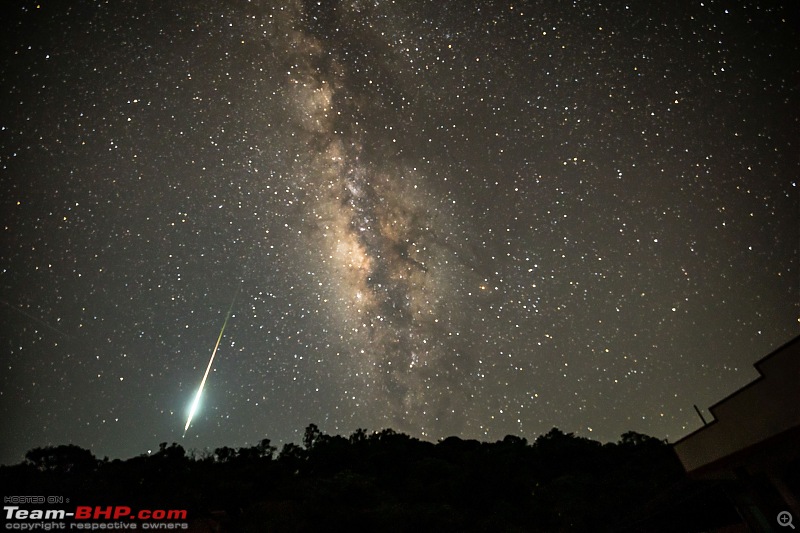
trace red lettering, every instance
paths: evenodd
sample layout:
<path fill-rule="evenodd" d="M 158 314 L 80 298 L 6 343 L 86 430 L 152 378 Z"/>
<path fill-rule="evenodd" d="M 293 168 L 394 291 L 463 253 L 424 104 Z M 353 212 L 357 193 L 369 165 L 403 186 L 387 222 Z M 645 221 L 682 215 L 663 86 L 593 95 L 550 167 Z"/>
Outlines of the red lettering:
<path fill-rule="evenodd" d="M 104 509 L 100 507 L 95 507 L 93 517 L 95 519 L 110 519 L 113 514 L 113 507 L 108 506 Z"/>
<path fill-rule="evenodd" d="M 91 514 L 92 508 L 88 506 L 78 506 L 75 512 L 74 518 L 77 520 L 85 520 L 91 518 Z"/>
<path fill-rule="evenodd" d="M 115 509 L 113 517 L 115 519 L 117 519 L 130 515 L 131 511 L 131 508 L 126 506 L 117 506 Z"/>

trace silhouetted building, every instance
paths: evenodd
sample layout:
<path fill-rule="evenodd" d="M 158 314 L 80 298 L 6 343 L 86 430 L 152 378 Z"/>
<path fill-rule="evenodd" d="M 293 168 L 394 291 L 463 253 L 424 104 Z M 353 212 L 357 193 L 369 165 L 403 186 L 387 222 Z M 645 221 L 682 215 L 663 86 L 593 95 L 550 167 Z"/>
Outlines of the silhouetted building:
<path fill-rule="evenodd" d="M 758 361 L 754 366 L 761 376 L 709 408 L 714 420 L 675 443 L 674 448 L 689 476 L 696 479 L 732 480 L 724 485 L 726 494 L 750 528 L 755 531 L 778 531 L 777 515 L 782 511 L 791 511 L 796 524 L 800 516 L 800 495 L 798 474 L 800 461 L 800 336 Z"/>

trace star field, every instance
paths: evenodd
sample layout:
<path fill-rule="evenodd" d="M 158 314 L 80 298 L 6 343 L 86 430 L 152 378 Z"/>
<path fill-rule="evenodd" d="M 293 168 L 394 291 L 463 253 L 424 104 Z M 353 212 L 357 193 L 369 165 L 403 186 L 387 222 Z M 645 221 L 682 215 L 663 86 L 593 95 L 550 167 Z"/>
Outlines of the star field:
<path fill-rule="evenodd" d="M 510 433 L 531 439 L 553 427 L 604 441 L 631 429 L 674 441 L 701 425 L 692 404 L 705 408 L 756 377 L 752 363 L 798 334 L 799 305 L 798 8 L 781 2 L 682 1 L 671 6 L 620 2 L 530 2 L 254 1 L 174 3 L 82 0 L 64 5 L 20 1 L 5 18 L 0 70 L 0 178 L 3 184 L 0 416 L 5 432 L 0 462 L 16 462 L 35 445 L 76 443 L 101 456 L 128 457 L 180 439 L 187 412 L 235 292 L 237 299 L 193 423 L 182 444 L 189 449 L 250 444 L 262 439 L 300 442 L 302 429 L 311 421 L 330 434 L 388 427 L 431 441 L 451 435 L 495 441 Z"/>

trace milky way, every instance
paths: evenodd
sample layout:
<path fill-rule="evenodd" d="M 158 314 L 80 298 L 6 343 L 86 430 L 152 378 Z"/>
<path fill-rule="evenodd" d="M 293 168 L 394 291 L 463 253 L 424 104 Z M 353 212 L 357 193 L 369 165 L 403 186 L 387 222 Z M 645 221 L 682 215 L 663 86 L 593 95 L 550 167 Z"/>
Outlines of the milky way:
<path fill-rule="evenodd" d="M 321 265 L 332 286 L 326 314 L 346 346 L 347 364 L 358 379 L 352 385 L 354 406 L 385 426 L 425 434 L 431 430 L 457 432 L 460 416 L 446 424 L 463 402 L 467 384 L 448 376 L 464 372 L 461 336 L 464 324 L 456 311 L 460 304 L 454 280 L 465 275 L 464 265 L 440 234 L 450 235 L 453 215 L 448 207 L 432 199 L 424 174 L 408 166 L 397 155 L 374 143 L 367 132 L 359 128 L 359 117 L 385 102 L 371 102 L 348 63 L 347 50 L 364 44 L 287 29 L 288 45 L 285 55 L 290 65 L 286 80 L 294 117 L 303 134 L 298 136 L 299 145 L 308 149 L 291 170 L 302 179 L 314 230 L 304 246 L 319 247 Z M 335 28 L 340 18 L 361 16 L 360 10 L 344 7 L 317 14 Z M 290 9 L 289 22 L 309 17 L 298 5 Z M 362 47 L 365 60 L 369 53 Z"/>
<path fill-rule="evenodd" d="M 693 406 L 704 409 L 756 377 L 751 364 L 798 334 L 798 270 L 798 8 L 778 2 L 681 2 L 675 3 L 362 1 L 98 2 L 79 0 L 55 5 L 22 1 L 3 18 L 0 57 L 0 175 L 5 193 L 2 201 L 0 421 L 9 437 L 0 444 L 0 461 L 14 462 L 35 445 L 74 443 L 111 457 L 128 457 L 180 439 L 191 402 L 233 295 L 238 294 L 184 445 L 195 449 L 299 441 L 309 422 L 335 434 L 389 427 L 431 441 L 451 435 L 495 441 L 510 433 L 531 439 L 553 428 L 609 442 L 630 429 L 675 441 L 701 424 Z"/>

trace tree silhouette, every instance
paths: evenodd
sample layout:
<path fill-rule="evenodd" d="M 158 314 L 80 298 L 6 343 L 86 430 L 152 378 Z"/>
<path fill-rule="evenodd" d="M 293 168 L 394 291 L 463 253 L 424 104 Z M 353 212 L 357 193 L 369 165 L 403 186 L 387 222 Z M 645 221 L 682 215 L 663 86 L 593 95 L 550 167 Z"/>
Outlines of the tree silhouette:
<path fill-rule="evenodd" d="M 186 453 L 184 448 L 180 445 L 174 442 L 168 447 L 166 442 L 159 443 L 159 451 L 155 453 L 153 457 L 159 459 L 169 462 L 179 462 L 186 458 Z"/>
<path fill-rule="evenodd" d="M 357 428 L 355 432 L 350 435 L 349 440 L 352 444 L 355 444 L 363 442 L 367 440 L 367 430 L 362 428 Z"/>
<path fill-rule="evenodd" d="M 278 458 L 279 463 L 293 472 L 297 472 L 304 463 L 307 457 L 306 450 L 299 446 L 293 443 L 285 443 L 283 446 Z"/>
<path fill-rule="evenodd" d="M 237 454 L 236 450 L 226 446 L 214 449 L 214 454 L 218 462 L 223 463 L 229 462 L 236 458 Z"/>
<path fill-rule="evenodd" d="M 277 449 L 271 445 L 271 440 L 267 438 L 263 438 L 257 446 L 258 453 L 260 458 L 272 459 L 274 454 Z"/>
<path fill-rule="evenodd" d="M 123 500 L 131 506 L 190 509 L 194 518 L 213 521 L 210 529 L 268 531 L 347 530 L 370 524 L 370 529 L 385 531 L 431 530 L 458 531 L 694 531 L 692 524 L 702 523 L 706 530 L 736 522 L 736 513 L 725 507 L 727 500 L 707 491 L 713 489 L 684 478 L 682 467 L 667 442 L 634 432 L 623 433 L 619 442 L 603 444 L 555 428 L 531 442 L 511 434 L 494 443 L 448 437 L 435 444 L 387 429 L 369 433 L 360 427 L 348 437 L 325 434 L 316 424 L 306 426 L 301 445 L 286 442 L 278 455 L 267 437 L 252 446 L 216 448 L 212 454 L 187 456 L 183 446 L 161 442 L 156 453 L 140 455 L 127 460 L 97 461 L 90 451 L 71 445 L 31 449 L 21 465 L 0 468 L 0 484 L 31 494 L 68 494 L 90 504 L 112 505 Z M 677 509 L 683 509 L 683 521 L 668 517 Z M 682 481 L 681 490 L 667 490 Z M 647 509 L 646 515 L 635 515 L 637 509 Z M 658 523 L 646 520 L 658 515 Z"/>
<path fill-rule="evenodd" d="M 71 444 L 69 445 L 49 446 L 32 449 L 25 454 L 27 463 L 42 471 L 61 473 L 83 473 L 93 471 L 97 466 L 98 462 L 92 453 L 88 450 L 79 447 Z"/>
<path fill-rule="evenodd" d="M 303 444 L 306 450 L 311 450 L 322 435 L 321 431 L 319 429 L 314 423 L 308 425 L 305 430 L 303 440 Z"/>

